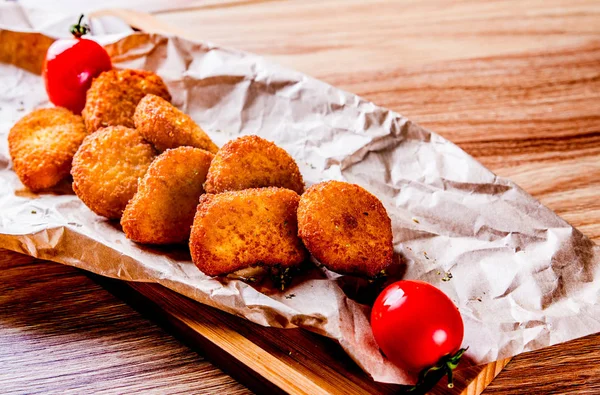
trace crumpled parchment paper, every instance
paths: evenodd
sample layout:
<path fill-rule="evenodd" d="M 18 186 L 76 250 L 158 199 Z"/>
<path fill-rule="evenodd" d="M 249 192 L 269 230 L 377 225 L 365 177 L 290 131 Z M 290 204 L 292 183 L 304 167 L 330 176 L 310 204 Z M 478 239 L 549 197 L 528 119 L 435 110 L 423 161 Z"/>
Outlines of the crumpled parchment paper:
<path fill-rule="evenodd" d="M 191 42 L 182 38 L 127 32 L 95 37 L 109 47 L 116 67 L 154 70 L 167 82 L 175 105 L 193 117 L 219 146 L 240 135 L 257 134 L 283 147 L 295 158 L 308 185 L 333 178 L 359 184 L 380 198 L 392 219 L 399 277 L 424 280 L 442 289 L 458 306 L 465 323 L 464 346 L 469 346 L 466 356 L 473 363 L 482 364 L 600 331 L 600 248 L 513 183 L 498 177 L 452 143 L 393 112 L 297 72 L 284 69 L 257 56 L 202 42 Z M 369 307 L 350 299 L 342 289 L 348 279 L 323 270 L 324 275 L 299 277 L 284 293 L 236 280 L 208 278 L 195 267 L 184 249 L 141 246 L 127 240 L 117 225 L 93 214 L 67 187 L 39 195 L 27 191 L 12 172 L 6 135 L 14 122 L 34 108 L 49 105 L 41 77 L 13 65 L 0 62 L 0 247 L 85 269 L 106 276 L 132 281 L 155 282 L 196 300 L 263 325 L 286 328 L 298 326 L 335 339 L 354 360 L 376 381 L 403 384 L 414 383 L 415 377 L 387 362 L 378 350 L 369 326 Z M 34 44 L 43 36 L 12 32 L 9 38 L 43 58 Z M 10 30 L 0 27 L 0 37 Z M 16 30 L 27 30 L 26 21 Z"/>

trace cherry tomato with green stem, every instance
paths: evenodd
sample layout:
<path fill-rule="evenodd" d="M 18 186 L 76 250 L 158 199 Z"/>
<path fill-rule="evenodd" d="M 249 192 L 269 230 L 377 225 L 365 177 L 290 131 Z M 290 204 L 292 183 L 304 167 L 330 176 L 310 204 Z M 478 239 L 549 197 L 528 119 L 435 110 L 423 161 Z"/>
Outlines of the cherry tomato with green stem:
<path fill-rule="evenodd" d="M 82 38 L 90 29 L 86 24 L 82 24 L 83 14 L 78 23 L 70 28 L 74 38 L 68 39 L 60 39 L 51 44 L 47 52 L 42 71 L 46 89 L 50 101 L 57 106 L 64 107 L 79 115 L 85 106 L 86 93 L 95 77 L 104 71 L 112 69 L 111 59 L 105 49 L 99 44 L 92 40 Z"/>
<path fill-rule="evenodd" d="M 437 366 L 436 370 L 442 369 L 449 374 L 449 383 L 451 383 L 451 372 L 464 352 L 461 348 L 464 334 L 464 325 L 460 314 L 456 306 L 442 291 L 426 282 L 403 280 L 391 284 L 383 290 L 374 303 L 371 315 L 371 324 L 374 336 L 380 348 L 389 360 L 403 369 L 424 375 L 426 371 Z"/>

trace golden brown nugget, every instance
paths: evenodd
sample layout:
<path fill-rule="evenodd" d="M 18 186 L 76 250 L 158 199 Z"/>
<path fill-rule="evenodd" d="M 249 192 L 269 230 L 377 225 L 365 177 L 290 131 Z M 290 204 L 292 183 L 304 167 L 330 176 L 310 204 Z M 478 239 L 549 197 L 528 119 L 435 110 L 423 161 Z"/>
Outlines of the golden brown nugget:
<path fill-rule="evenodd" d="M 133 116 L 137 105 L 146 94 L 153 94 L 170 101 L 171 96 L 163 80 L 157 74 L 147 71 L 126 69 L 124 70 L 112 70 L 104 72 L 94 79 L 90 88 L 87 92 L 85 106 L 82 113 L 87 129 L 90 133 L 102 127 L 119 125 L 134 128 Z"/>
<path fill-rule="evenodd" d="M 153 161 L 140 183 L 136 194 L 129 202 L 121 219 L 121 224 L 126 237 L 139 243 L 154 244 L 166 244 L 188 242 L 190 232 L 199 198 L 204 192 L 203 185 L 209 167 L 214 155 L 201 149 L 190 147 L 180 147 L 167 150 Z"/>
<path fill-rule="evenodd" d="M 230 273 L 243 268 L 260 265 L 286 268 L 298 265 L 306 258 L 306 252 L 297 234 L 297 226 L 296 211 L 300 197 L 293 191 L 281 188 L 262 188 L 216 194 L 205 194 L 201 196 L 193 224 L 189 245 L 193 261 L 200 270 L 207 275 L 214 276 Z"/>
<path fill-rule="evenodd" d="M 37 191 L 52 187 L 69 175 L 74 154 L 87 134 L 82 118 L 61 107 L 55 107 L 35 110 L 21 119 L 13 126 L 8 135 L 9 149 L 14 169 L 22 183 L 32 191 Z"/>
<path fill-rule="evenodd" d="M 382 203 L 373 195 L 357 185 L 336 181 L 327 181 L 312 186 L 302 195 L 298 210 L 299 235 L 312 255 L 330 270 L 341 273 L 364 275 L 370 278 L 377 275 L 392 263 L 393 251 L 391 221 Z"/>
<path fill-rule="evenodd" d="M 254 135 L 238 137 L 224 145 L 217 153 L 209 171 L 205 188 L 208 193 L 218 193 L 252 188 L 271 187 L 280 187 L 289 189 L 301 194 L 304 189 L 304 183 L 297 164 L 287 152 L 273 143 Z"/>
<path fill-rule="evenodd" d="M 119 219 L 128 202 L 136 192 L 139 178 L 143 177 L 156 155 L 154 148 L 134 129 L 127 128 L 123 126 L 112 126 L 99 130 L 95 133 L 86 137 L 74 157 L 71 172 L 74 181 L 73 188 L 79 198 L 95 213 L 110 219 Z"/>
<path fill-rule="evenodd" d="M 138 104 L 133 117 L 136 129 L 142 134 L 144 138 L 153 144 L 157 150 L 161 152 L 170 148 L 176 148 L 182 146 L 189 146 L 203 149 L 212 153 L 216 153 L 218 148 L 211 140 L 205 132 L 187 115 L 162 98 L 155 95 L 149 94 L 144 97 Z"/>

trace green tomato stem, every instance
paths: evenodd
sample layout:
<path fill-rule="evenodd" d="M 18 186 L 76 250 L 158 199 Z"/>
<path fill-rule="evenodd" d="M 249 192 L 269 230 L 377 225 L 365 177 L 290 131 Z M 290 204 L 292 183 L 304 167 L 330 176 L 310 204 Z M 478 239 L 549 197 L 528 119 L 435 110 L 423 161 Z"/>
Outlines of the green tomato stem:
<path fill-rule="evenodd" d="M 85 14 L 81 14 L 77 23 L 77 24 L 71 26 L 70 28 L 70 32 L 74 37 L 78 39 L 89 32 L 90 30 L 89 25 L 82 23 Z"/>
<path fill-rule="evenodd" d="M 420 372 L 418 380 L 416 384 L 405 391 L 416 394 L 425 394 L 435 386 L 445 374 L 448 378 L 448 388 L 454 388 L 453 377 L 453 371 L 458 365 L 463 355 L 468 347 L 459 350 L 453 355 L 449 355 L 442 357 L 438 363 L 432 367 L 426 368 Z"/>

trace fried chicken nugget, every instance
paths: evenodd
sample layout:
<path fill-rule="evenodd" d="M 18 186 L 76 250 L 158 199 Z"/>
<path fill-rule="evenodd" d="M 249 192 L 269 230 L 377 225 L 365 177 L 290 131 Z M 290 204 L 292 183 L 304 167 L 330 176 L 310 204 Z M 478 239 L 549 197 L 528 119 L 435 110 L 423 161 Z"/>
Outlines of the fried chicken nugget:
<path fill-rule="evenodd" d="M 205 186 L 207 193 L 217 193 L 254 188 L 268 187 L 272 186 L 286 188 L 301 194 L 304 189 L 303 178 L 295 161 L 287 152 L 273 143 L 254 135 L 238 137 L 224 145 L 217 153 L 211 165 Z"/>
<path fill-rule="evenodd" d="M 136 130 L 121 126 L 111 126 L 100 130 L 86 137 L 74 157 L 71 172 L 74 181 L 73 188 L 78 197 L 95 213 L 110 219 L 119 219 L 129 201 L 137 191 L 138 179 L 143 177 L 156 155 L 156 151 Z"/>
<path fill-rule="evenodd" d="M 161 97 L 166 100 L 171 101 L 171 96 L 163 80 L 153 72 L 138 70 L 124 69 L 126 70 L 112 70 L 104 72 L 94 79 L 86 95 L 86 103 L 82 113 L 88 132 L 92 133 L 98 129 L 103 127 L 120 125 L 133 128 L 134 124 L 133 117 L 137 104 L 147 94 L 153 94 Z"/>
<path fill-rule="evenodd" d="M 193 224 L 189 245 L 193 261 L 200 270 L 207 275 L 214 276 L 230 273 L 243 268 L 262 265 L 286 268 L 298 265 L 306 258 L 306 252 L 297 234 L 297 222 L 296 213 L 299 197 L 294 191 L 272 187 L 270 188 L 250 189 L 219 194 L 205 194 L 201 196 Z"/>
<path fill-rule="evenodd" d="M 37 191 L 52 187 L 69 175 L 74 154 L 87 134 L 82 118 L 61 107 L 55 107 L 35 110 L 18 121 L 11 129 L 8 136 L 9 149 L 14 169 L 22 183 L 32 191 Z"/>
<path fill-rule="evenodd" d="M 312 255 L 328 268 L 336 272 L 374 277 L 383 271 L 392 263 L 393 251 L 391 221 L 382 203 L 373 195 L 357 185 L 336 181 L 327 181 L 312 186 L 301 197 L 298 210 L 299 235 Z"/>
<path fill-rule="evenodd" d="M 140 183 L 136 195 L 129 201 L 121 219 L 121 224 L 124 232 L 128 238 L 139 243 L 154 244 L 166 244 L 188 242 L 190 232 L 199 198 L 204 192 L 203 185 L 209 167 L 214 155 L 201 149 L 190 147 L 180 147 L 167 150 L 153 161 Z"/>
<path fill-rule="evenodd" d="M 162 98 L 148 93 L 138 104 L 133 117 L 136 129 L 161 152 L 170 148 L 176 148 L 182 146 L 189 146 L 203 149 L 212 153 L 216 153 L 218 148 L 201 128 L 187 115 Z"/>

